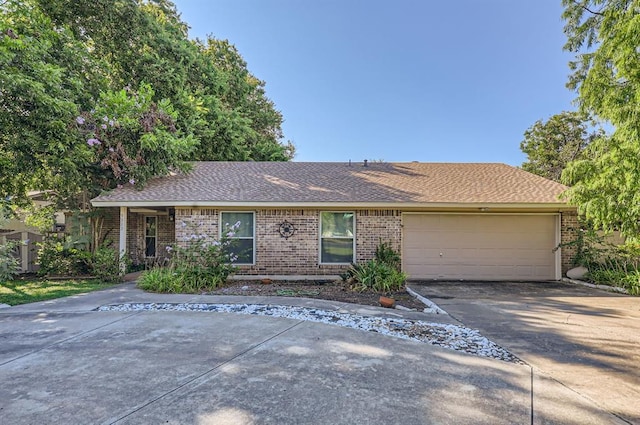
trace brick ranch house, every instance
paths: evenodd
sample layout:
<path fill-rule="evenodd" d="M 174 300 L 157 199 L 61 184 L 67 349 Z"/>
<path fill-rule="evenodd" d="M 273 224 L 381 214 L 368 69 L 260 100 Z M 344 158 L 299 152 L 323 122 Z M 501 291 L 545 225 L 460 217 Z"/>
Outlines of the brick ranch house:
<path fill-rule="evenodd" d="M 153 179 L 141 190 L 128 186 L 100 195 L 91 201 L 95 207 L 108 209 L 103 233 L 136 263 L 167 256 L 166 247 L 177 242 L 183 244 L 195 232 L 217 239 L 229 224 L 241 222 L 236 235 L 243 252 L 237 262 L 239 275 L 281 276 L 286 275 L 335 275 L 345 271 L 351 263 L 372 259 L 379 242 L 388 242 L 401 253 L 403 270 L 413 279 L 514 280 L 559 280 L 569 267 L 572 254 L 568 248 L 553 250 L 559 243 L 569 241 L 577 224 L 576 210 L 558 198 L 565 186 L 507 165 L 494 163 L 367 163 L 239 162 L 196 162 L 192 172 Z"/>

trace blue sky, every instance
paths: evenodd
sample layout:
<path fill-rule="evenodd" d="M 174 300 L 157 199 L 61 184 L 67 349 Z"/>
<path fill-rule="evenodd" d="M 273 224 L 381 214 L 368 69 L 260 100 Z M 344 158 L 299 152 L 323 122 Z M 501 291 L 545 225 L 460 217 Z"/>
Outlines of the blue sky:
<path fill-rule="evenodd" d="M 538 120 L 571 108 L 575 94 L 565 88 L 571 56 L 561 50 L 565 40 L 559 0 L 460 0 L 456 1 L 390 0 L 176 0 L 176 7 L 191 28 L 189 36 L 203 38 L 208 34 L 228 40 L 237 47 L 255 76 L 265 81 L 267 94 L 284 116 L 283 134 L 297 147 L 296 161 L 360 161 L 364 159 L 392 161 L 448 162 L 501 162 L 519 166 L 525 159 L 519 148 L 525 130 Z"/>

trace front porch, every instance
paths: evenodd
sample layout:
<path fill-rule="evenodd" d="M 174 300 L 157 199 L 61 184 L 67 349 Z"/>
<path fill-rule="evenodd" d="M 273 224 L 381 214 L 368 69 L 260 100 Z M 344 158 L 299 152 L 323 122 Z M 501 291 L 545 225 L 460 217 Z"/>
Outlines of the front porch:
<path fill-rule="evenodd" d="M 149 267 L 155 264 L 163 264 L 169 257 L 167 247 L 175 244 L 175 211 L 169 207 L 137 208 L 120 207 L 118 208 L 108 208 L 100 231 L 100 240 L 118 249 L 121 257 L 125 256 L 133 265 Z"/>

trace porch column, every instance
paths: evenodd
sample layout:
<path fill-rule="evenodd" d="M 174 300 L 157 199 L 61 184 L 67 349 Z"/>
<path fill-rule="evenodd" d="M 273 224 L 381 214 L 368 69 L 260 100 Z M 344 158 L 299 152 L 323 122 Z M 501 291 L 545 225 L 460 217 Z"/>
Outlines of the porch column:
<path fill-rule="evenodd" d="M 562 247 L 559 246 L 562 242 L 562 214 L 558 214 L 556 217 L 556 238 L 555 245 L 557 248 L 554 255 L 555 263 L 555 277 L 558 281 L 562 280 Z"/>
<path fill-rule="evenodd" d="M 22 271 L 26 273 L 29 271 L 28 252 L 29 244 L 28 240 L 29 236 L 28 232 L 21 232 L 21 243 L 19 248 L 21 255 L 21 263 Z"/>
<path fill-rule="evenodd" d="M 126 254 L 127 246 L 127 207 L 121 206 L 120 209 L 120 218 L 119 222 L 120 226 L 119 231 L 119 255 L 121 260 Z M 120 261 L 120 266 L 122 271 L 124 273 L 126 265 L 124 261 Z"/>

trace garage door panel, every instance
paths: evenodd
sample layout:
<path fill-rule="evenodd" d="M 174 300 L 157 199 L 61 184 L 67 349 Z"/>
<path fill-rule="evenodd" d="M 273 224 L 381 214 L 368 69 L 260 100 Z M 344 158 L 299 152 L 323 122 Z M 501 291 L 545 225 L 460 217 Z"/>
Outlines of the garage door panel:
<path fill-rule="evenodd" d="M 403 219 L 404 230 L 403 239 L 403 269 L 413 278 L 441 279 L 524 280 L 544 280 L 555 279 L 555 255 L 552 250 L 555 246 L 556 216 L 552 215 L 527 216 L 509 215 L 415 214 L 404 214 Z"/>
<path fill-rule="evenodd" d="M 506 228 L 502 225 L 492 220 L 490 221 L 485 220 L 481 220 L 475 228 L 474 230 L 477 232 L 486 232 L 491 234 L 495 234 L 510 233 L 510 229 Z"/>
<path fill-rule="evenodd" d="M 443 278 L 446 276 L 456 275 L 458 279 L 463 279 L 469 276 L 469 273 L 465 274 L 459 265 L 444 265 L 435 270 L 439 274 L 439 278 Z"/>
<path fill-rule="evenodd" d="M 454 269 L 456 270 L 451 270 L 451 272 L 455 273 L 459 273 L 461 277 L 459 278 L 462 279 L 469 280 L 473 274 L 473 271 L 471 267 L 467 266 L 459 266 Z"/>
<path fill-rule="evenodd" d="M 421 258 L 439 258 L 439 254 L 441 250 L 429 248 L 421 249 L 417 247 L 415 248 L 405 248 L 405 252 L 408 259 L 412 259 L 419 263 Z"/>
<path fill-rule="evenodd" d="M 547 259 L 549 255 L 546 251 L 541 251 L 521 250 L 520 253 L 520 259 L 528 260 L 530 264 L 544 264 Z"/>
<path fill-rule="evenodd" d="M 405 249 L 432 249 L 436 250 L 440 248 L 438 245 L 437 240 L 426 234 L 424 237 L 418 237 L 417 235 L 413 235 L 411 239 L 407 241 L 404 245 Z"/>
<path fill-rule="evenodd" d="M 538 233 L 534 234 L 522 234 L 523 238 L 529 238 L 530 244 L 532 246 L 546 245 L 549 241 L 549 238 L 546 233 L 547 232 L 554 235 L 555 229 L 551 229 L 549 230 L 545 230 L 545 232 Z"/>

